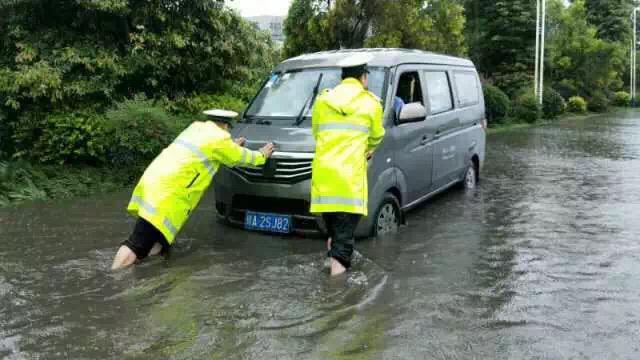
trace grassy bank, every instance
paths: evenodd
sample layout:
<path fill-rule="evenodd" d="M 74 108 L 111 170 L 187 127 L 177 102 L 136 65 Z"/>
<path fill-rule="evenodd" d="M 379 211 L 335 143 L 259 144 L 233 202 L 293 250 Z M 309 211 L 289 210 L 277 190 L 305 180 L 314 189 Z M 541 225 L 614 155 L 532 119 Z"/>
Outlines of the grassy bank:
<path fill-rule="evenodd" d="M 511 131 L 552 124 L 562 121 L 579 121 L 609 113 L 609 114 L 623 111 L 629 108 L 618 107 L 620 108 L 613 108 L 609 111 L 605 113 L 595 113 L 591 112 L 583 114 L 579 114 L 567 113 L 560 116 L 556 119 L 551 120 L 547 119 L 538 121 L 534 123 L 510 122 L 490 126 L 486 133 L 493 134 Z"/>
<path fill-rule="evenodd" d="M 45 200 L 67 198 L 77 196 L 86 196 L 91 194 L 115 191 L 131 185 L 139 176 L 142 169 L 138 168 L 123 169 L 109 168 L 98 168 L 85 166 L 81 167 L 64 165 L 33 165 L 26 162 L 16 162 L 0 161 L 0 208 L 26 201 L 33 200 Z"/>

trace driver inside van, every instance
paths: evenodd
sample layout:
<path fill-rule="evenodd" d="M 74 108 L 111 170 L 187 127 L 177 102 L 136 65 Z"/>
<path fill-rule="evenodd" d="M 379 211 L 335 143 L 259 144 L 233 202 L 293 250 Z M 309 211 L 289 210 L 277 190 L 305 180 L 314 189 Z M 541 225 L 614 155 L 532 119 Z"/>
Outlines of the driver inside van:
<path fill-rule="evenodd" d="M 415 88 L 417 83 L 413 73 L 405 73 L 401 75 L 394 100 L 394 112 L 397 120 L 399 119 L 401 111 L 405 104 L 414 102 L 416 93 Z"/>

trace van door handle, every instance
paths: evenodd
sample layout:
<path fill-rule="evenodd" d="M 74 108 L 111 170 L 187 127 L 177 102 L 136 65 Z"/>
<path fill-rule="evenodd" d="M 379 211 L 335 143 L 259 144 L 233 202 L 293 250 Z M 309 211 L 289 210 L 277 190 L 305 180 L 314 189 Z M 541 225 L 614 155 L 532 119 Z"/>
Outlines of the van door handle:
<path fill-rule="evenodd" d="M 429 139 L 428 135 L 424 135 L 421 140 L 420 143 L 420 145 L 427 145 L 429 143 Z"/>

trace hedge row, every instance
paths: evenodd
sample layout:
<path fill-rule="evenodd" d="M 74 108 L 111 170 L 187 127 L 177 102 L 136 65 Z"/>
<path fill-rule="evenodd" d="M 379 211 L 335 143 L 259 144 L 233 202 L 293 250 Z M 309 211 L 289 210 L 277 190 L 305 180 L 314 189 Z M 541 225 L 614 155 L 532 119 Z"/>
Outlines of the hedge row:
<path fill-rule="evenodd" d="M 147 163 L 172 141 L 174 137 L 194 120 L 202 119 L 201 110 L 209 108 L 221 108 L 239 110 L 244 107 L 244 101 L 230 96 L 200 95 L 174 101 L 146 99 L 143 95 L 117 103 L 105 112 L 99 113 L 91 110 L 67 112 L 54 112 L 49 114 L 27 113 L 12 125 L 12 140 L 16 150 L 12 155 L 12 159 L 47 164 L 81 164 L 97 166 L 115 166 L 120 167 L 135 166 Z"/>
<path fill-rule="evenodd" d="M 519 122 L 534 123 L 542 118 L 550 120 L 554 119 L 566 112 L 577 113 L 584 113 L 588 111 L 599 112 L 606 112 L 610 105 L 621 106 L 631 106 L 631 96 L 623 91 L 608 96 L 603 92 L 596 91 L 588 99 L 578 96 L 573 96 L 565 100 L 559 92 L 552 88 L 545 88 L 543 95 L 542 107 L 535 97 L 533 89 L 527 88 L 515 93 L 512 99 L 496 86 L 487 83 L 484 87 L 484 93 L 487 121 L 491 124 L 499 124 L 509 122 Z"/>

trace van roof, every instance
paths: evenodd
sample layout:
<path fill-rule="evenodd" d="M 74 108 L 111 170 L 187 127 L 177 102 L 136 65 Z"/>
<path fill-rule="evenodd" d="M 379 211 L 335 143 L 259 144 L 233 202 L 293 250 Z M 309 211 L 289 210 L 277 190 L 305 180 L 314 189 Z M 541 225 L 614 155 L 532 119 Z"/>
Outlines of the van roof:
<path fill-rule="evenodd" d="M 389 48 L 368 48 L 362 49 L 334 50 L 305 54 L 285 60 L 276 67 L 275 71 L 281 72 L 296 69 L 323 67 L 336 67 L 340 61 L 352 55 L 366 53 L 372 55 L 372 60 L 368 62 L 368 66 L 373 67 L 392 67 L 402 64 L 413 63 L 428 64 L 449 65 L 469 67 L 474 67 L 473 61 L 466 59 L 450 56 L 419 50 L 411 49 Z"/>

